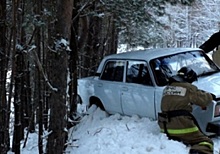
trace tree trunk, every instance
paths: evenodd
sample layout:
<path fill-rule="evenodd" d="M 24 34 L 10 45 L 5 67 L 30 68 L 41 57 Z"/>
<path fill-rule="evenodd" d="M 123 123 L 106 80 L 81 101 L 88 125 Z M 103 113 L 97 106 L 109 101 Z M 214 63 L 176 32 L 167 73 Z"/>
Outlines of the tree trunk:
<path fill-rule="evenodd" d="M 76 112 L 77 106 L 77 71 L 78 53 L 79 49 L 78 42 L 78 35 L 79 17 L 76 15 L 78 14 L 77 10 L 77 6 L 78 0 L 74 1 L 74 7 L 72 15 L 73 22 L 72 20 L 71 24 L 72 22 L 71 30 L 70 47 L 71 50 L 70 55 L 69 65 L 70 75 L 69 92 L 70 100 L 69 98 L 70 104 L 70 109 L 69 116 L 67 117 L 73 118 L 72 115 Z M 68 126 L 71 127 L 71 125 Z"/>
<path fill-rule="evenodd" d="M 21 135 L 20 137 L 21 127 L 21 119 L 20 115 L 21 111 L 20 106 L 21 108 L 20 95 L 20 89 L 19 85 L 20 81 L 19 74 L 16 72 L 19 72 L 16 67 L 19 66 L 17 63 L 19 60 L 16 59 L 16 52 L 17 34 L 17 26 L 16 28 L 17 22 L 17 11 L 19 2 L 17 1 L 13 1 L 13 30 L 12 28 L 13 36 L 13 43 L 11 56 L 12 60 L 11 62 L 12 66 L 12 72 L 10 86 L 10 95 L 12 92 L 13 86 L 14 86 L 14 118 L 14 127 L 13 140 L 12 151 L 16 154 L 20 154 L 20 143 Z M 9 96 L 9 100 L 11 97 L 12 96 Z M 14 83 L 15 85 L 13 85 Z"/>
<path fill-rule="evenodd" d="M 38 148 L 39 154 L 43 154 L 43 142 L 42 138 L 43 134 L 43 114 L 44 110 L 43 105 L 43 93 L 44 91 L 42 81 L 42 76 L 41 71 L 39 66 L 36 68 L 38 68 L 36 72 L 36 77 L 37 77 L 35 81 L 36 81 L 35 83 L 37 88 L 36 89 L 36 103 L 38 107 L 37 114 L 37 122 L 39 127 L 38 138 Z M 35 56 L 37 60 L 38 59 L 40 63 L 41 66 L 42 64 L 42 58 L 44 53 L 42 53 L 42 46 L 41 42 L 43 42 L 43 40 L 41 40 L 41 34 L 42 27 L 38 25 L 35 26 L 36 32 L 35 36 L 36 48 L 36 52 Z M 35 2 L 36 4 L 34 10 L 37 17 L 36 18 L 39 22 L 42 20 L 41 18 L 42 4 L 42 0 L 36 0 Z"/>
<path fill-rule="evenodd" d="M 67 43 L 66 45 L 64 40 L 69 41 L 70 35 L 70 26 L 71 21 L 73 5 L 73 1 L 71 0 L 61 1 L 63 0 L 57 0 L 57 14 L 56 33 L 54 34 L 55 42 L 55 47 L 52 47 L 53 51 L 50 52 L 51 62 L 51 75 L 50 79 L 51 83 L 54 88 L 52 91 L 51 96 L 49 100 L 51 108 L 50 117 L 50 121 L 49 130 L 50 134 L 48 138 L 47 149 L 47 154 L 62 154 L 64 150 L 67 134 L 67 130 L 66 126 L 67 122 L 65 116 L 67 116 L 66 96 L 67 84 L 67 78 L 68 60 L 67 49 L 69 48 Z"/>
<path fill-rule="evenodd" d="M 24 61 L 22 53 L 17 53 L 15 60 L 15 65 L 16 69 L 15 76 L 15 80 L 14 93 L 15 91 L 14 98 L 14 118 L 15 116 L 14 125 L 13 143 L 13 147 L 12 148 L 15 153 L 16 154 L 20 154 L 20 142 L 23 138 L 24 136 L 23 121 L 23 103 L 22 92 L 24 88 L 24 73 L 23 71 Z"/>
<path fill-rule="evenodd" d="M 6 43 L 6 21 L 6 0 L 2 0 L 1 2 L 0 0 L 0 22 L 1 20 L 0 27 L 0 150 L 2 154 L 6 154 L 9 148 L 8 144 L 9 140 L 8 131 L 9 130 L 8 126 L 9 120 L 8 115 L 7 117 L 9 111 L 6 109 L 8 109 L 7 107 L 8 105 L 6 99 L 6 80 L 7 66 L 7 62 Z"/>

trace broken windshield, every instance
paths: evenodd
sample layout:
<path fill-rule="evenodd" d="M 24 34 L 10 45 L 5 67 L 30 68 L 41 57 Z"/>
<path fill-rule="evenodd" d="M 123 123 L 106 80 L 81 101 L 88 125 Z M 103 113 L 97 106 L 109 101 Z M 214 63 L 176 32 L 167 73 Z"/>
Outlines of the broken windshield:
<path fill-rule="evenodd" d="M 204 52 L 200 51 L 193 51 L 189 52 L 186 52 L 173 55 L 166 56 L 164 57 L 160 57 L 156 59 L 150 61 L 150 64 L 152 68 L 156 82 L 159 86 L 163 86 L 167 84 L 168 80 L 168 78 L 174 75 L 176 75 L 177 71 L 181 68 L 186 66 L 191 68 L 192 69 L 196 72 L 198 76 L 207 75 L 214 73 L 219 71 L 219 69 L 214 63 Z"/>

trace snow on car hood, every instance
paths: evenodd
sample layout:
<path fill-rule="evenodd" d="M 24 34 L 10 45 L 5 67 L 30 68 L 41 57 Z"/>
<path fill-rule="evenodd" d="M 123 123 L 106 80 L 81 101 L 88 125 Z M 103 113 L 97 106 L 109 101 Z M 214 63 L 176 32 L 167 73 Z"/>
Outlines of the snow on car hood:
<path fill-rule="evenodd" d="M 197 79 L 199 80 L 192 83 L 197 86 L 200 89 L 211 93 L 215 95 L 217 98 L 220 97 L 220 73 L 216 73 L 208 76 L 202 76 Z"/>

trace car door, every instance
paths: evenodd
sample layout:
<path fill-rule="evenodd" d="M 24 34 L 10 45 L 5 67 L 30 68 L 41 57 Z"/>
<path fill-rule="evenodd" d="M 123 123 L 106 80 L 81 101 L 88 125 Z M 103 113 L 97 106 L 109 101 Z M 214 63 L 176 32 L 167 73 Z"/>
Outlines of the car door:
<path fill-rule="evenodd" d="M 129 60 L 131 61 L 127 61 L 126 82 L 121 89 L 121 93 L 122 109 L 124 114 L 129 115 L 133 115 L 135 114 L 141 116 L 145 116 L 150 117 L 155 119 L 155 112 L 154 95 L 155 87 L 154 87 L 147 67 L 147 63 L 144 61 L 133 61 Z"/>
<path fill-rule="evenodd" d="M 99 96 L 101 101 L 102 101 L 104 108 L 110 113 L 123 113 L 122 110 L 121 105 L 120 90 L 123 86 L 123 78 L 124 74 L 125 62 L 124 60 L 111 60 L 107 61 L 104 67 L 104 69 L 100 77 L 100 78 L 95 87 L 96 96 Z"/>

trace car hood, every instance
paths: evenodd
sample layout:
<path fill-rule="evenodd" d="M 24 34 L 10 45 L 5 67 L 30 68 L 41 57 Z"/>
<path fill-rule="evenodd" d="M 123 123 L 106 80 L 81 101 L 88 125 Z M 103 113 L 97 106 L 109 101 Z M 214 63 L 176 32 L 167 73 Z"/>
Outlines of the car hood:
<path fill-rule="evenodd" d="M 220 73 L 216 73 L 211 75 L 206 76 L 202 76 L 198 78 L 198 81 L 193 82 L 193 85 L 196 85 L 199 89 L 209 92 L 213 94 L 218 98 L 220 97 Z"/>

